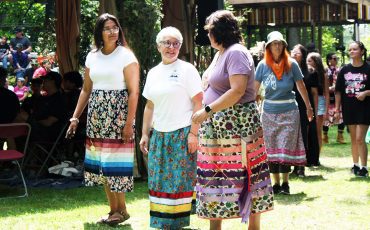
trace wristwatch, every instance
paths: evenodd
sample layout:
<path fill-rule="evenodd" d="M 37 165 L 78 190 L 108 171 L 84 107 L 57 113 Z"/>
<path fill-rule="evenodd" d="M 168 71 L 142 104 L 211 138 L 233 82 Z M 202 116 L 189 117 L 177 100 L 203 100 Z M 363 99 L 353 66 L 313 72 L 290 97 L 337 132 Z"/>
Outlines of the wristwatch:
<path fill-rule="evenodd" d="M 212 111 L 211 107 L 208 105 L 206 107 L 205 105 L 205 110 L 207 113 L 211 113 Z"/>

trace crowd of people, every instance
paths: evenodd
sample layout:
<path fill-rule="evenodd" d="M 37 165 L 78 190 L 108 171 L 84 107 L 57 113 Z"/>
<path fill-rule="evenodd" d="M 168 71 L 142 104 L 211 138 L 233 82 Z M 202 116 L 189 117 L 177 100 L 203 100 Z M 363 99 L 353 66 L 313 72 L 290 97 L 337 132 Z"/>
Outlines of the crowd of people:
<path fill-rule="evenodd" d="M 370 122 L 370 65 L 365 61 L 366 49 L 362 42 L 356 41 L 349 44 L 350 63 L 338 68 L 335 52 L 327 55 L 325 68 L 320 54 L 297 43 L 290 52 L 287 41 L 279 31 L 273 31 L 267 35 L 262 58 L 254 58 L 244 45 L 237 19 L 230 11 L 222 10 L 212 13 L 206 20 L 205 27 L 212 47 L 218 51 L 202 77 L 193 65 L 177 58 L 184 40 L 179 30 L 174 27 L 165 27 L 157 34 L 156 45 L 162 61 L 148 72 L 144 89 L 142 93 L 146 100 L 140 144 L 141 151 L 148 156 L 148 183 L 150 207 L 150 227 L 160 229 L 181 229 L 190 225 L 190 214 L 196 212 L 199 218 L 208 219 L 211 230 L 220 230 L 224 219 L 240 218 L 245 223 L 249 222 L 249 229 L 260 229 L 261 213 L 272 210 L 274 206 L 274 195 L 290 193 L 289 176 L 293 165 L 293 173 L 305 177 L 305 166 L 320 166 L 319 158 L 322 145 L 328 143 L 328 128 L 338 124 L 337 142 L 344 143 L 343 134 L 346 125 L 350 133 L 353 165 L 352 172 L 357 176 L 368 177 L 367 161 L 368 151 L 365 138 Z M 108 215 L 98 220 L 100 224 L 116 225 L 130 218 L 126 203 L 125 192 L 133 192 L 134 184 L 133 180 L 135 116 L 139 94 L 139 62 L 128 45 L 122 28 L 116 16 L 105 13 L 97 18 L 94 33 L 94 48 L 86 57 L 84 82 L 77 72 L 65 74 L 63 78 L 44 63 L 36 73 L 47 74 L 40 78 L 33 76 L 31 83 L 32 97 L 28 97 L 24 78 L 17 76 L 16 95 L 2 89 L 0 93 L 17 101 L 18 118 L 31 123 L 38 135 L 46 133 L 42 128 L 49 127 L 67 119 L 66 107 L 71 111 L 66 138 L 74 138 L 79 125 L 79 121 L 87 106 L 86 148 L 84 181 L 87 186 L 103 185 L 110 207 Z M 28 44 L 16 45 L 18 54 L 22 57 L 22 49 Z M 4 70 L 0 68 L 1 84 L 5 85 Z M 70 98 L 64 101 L 61 87 Z M 47 106 L 38 104 L 42 101 L 47 101 Z M 256 94 L 261 104 L 256 103 Z M 24 102 L 19 109 L 19 100 Z"/>

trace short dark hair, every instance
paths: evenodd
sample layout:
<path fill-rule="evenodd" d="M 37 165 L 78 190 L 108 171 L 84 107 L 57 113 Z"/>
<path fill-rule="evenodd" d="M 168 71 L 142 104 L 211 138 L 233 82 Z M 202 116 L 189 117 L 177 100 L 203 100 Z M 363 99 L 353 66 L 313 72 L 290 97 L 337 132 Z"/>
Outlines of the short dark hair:
<path fill-rule="evenodd" d="M 221 44 L 225 49 L 234 44 L 242 41 L 242 37 L 241 34 L 236 17 L 230 11 L 226 10 L 218 10 L 207 17 L 204 29 L 208 31 L 213 37 L 216 43 Z"/>
<path fill-rule="evenodd" d="M 63 76 L 63 80 L 65 81 L 69 81 L 75 84 L 77 88 L 81 88 L 83 84 L 83 80 L 81 74 L 77 71 L 72 71 L 65 73 Z"/>
<path fill-rule="evenodd" d="M 98 50 L 103 47 L 103 39 L 102 35 L 104 26 L 104 23 L 109 20 L 113 21 L 119 29 L 119 37 L 117 41 L 117 45 L 121 45 L 125 47 L 127 47 L 128 46 L 121 26 L 117 18 L 113 15 L 107 13 L 103 13 L 105 14 L 100 15 L 97 20 L 95 25 L 94 34 L 94 41 L 96 49 Z"/>
<path fill-rule="evenodd" d="M 332 58 L 333 55 L 335 55 L 337 54 L 333 52 L 329 52 L 326 56 L 326 63 L 329 67 L 329 62 Z"/>
<path fill-rule="evenodd" d="M 41 78 L 44 80 L 50 80 L 54 81 L 56 88 L 59 89 L 61 88 L 62 78 L 60 74 L 56 72 L 52 71 L 48 72 L 44 77 Z"/>
<path fill-rule="evenodd" d="M 40 78 L 33 78 L 31 81 L 31 85 L 41 85 L 43 80 Z"/>

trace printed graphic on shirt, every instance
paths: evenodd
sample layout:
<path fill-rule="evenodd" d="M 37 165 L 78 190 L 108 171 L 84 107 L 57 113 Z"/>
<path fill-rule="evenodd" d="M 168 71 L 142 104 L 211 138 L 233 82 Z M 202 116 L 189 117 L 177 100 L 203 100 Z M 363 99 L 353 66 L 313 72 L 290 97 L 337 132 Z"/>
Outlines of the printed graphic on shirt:
<path fill-rule="evenodd" d="M 273 72 L 271 72 L 267 77 L 265 81 L 263 81 L 263 86 L 264 84 L 265 89 L 270 88 L 274 90 L 276 90 L 277 86 L 276 88 L 276 78 Z"/>
<path fill-rule="evenodd" d="M 362 73 L 353 73 L 349 72 L 345 74 L 344 75 L 345 80 L 346 84 L 345 93 L 348 97 L 356 97 L 356 95 L 360 92 L 364 91 L 366 86 L 365 83 L 367 79 L 368 76 L 366 74 Z"/>

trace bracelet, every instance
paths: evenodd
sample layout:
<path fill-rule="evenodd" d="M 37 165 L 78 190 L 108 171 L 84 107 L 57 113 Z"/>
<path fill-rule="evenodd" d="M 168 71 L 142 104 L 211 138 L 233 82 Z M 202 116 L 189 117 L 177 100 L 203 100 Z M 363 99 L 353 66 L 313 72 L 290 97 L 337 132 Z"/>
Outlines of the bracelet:
<path fill-rule="evenodd" d="M 73 117 L 68 120 L 71 122 L 72 122 L 76 121 L 78 125 L 79 121 L 79 119 L 75 117 Z"/>
<path fill-rule="evenodd" d="M 196 137 L 197 137 L 197 135 L 190 131 L 189 134 L 190 135 L 191 134 Z"/>

